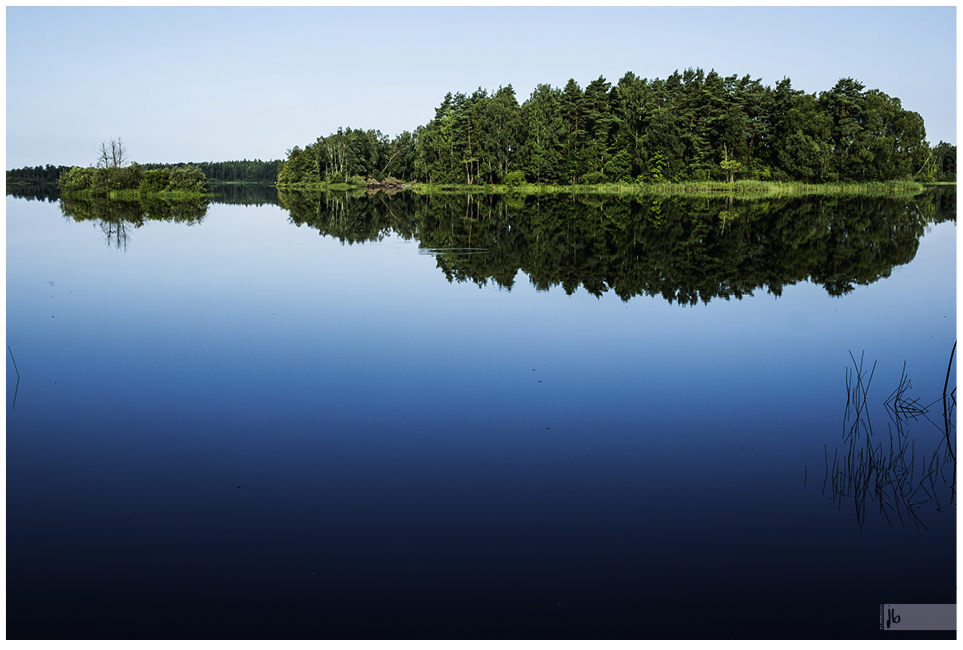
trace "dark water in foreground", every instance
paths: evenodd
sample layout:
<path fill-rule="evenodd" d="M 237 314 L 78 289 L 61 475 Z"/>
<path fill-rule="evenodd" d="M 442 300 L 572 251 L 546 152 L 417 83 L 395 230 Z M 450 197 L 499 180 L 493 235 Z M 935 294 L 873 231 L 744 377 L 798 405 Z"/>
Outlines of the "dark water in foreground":
<path fill-rule="evenodd" d="M 778 204 L 666 201 L 419 199 L 404 196 L 346 199 L 281 195 L 281 205 L 253 200 L 195 206 L 77 206 L 7 197 L 7 638 L 888 638 L 878 625 L 882 603 L 956 603 L 956 513 L 942 399 L 956 330 L 956 225 L 937 201 L 795 201 Z M 955 633 L 918 632 L 914 638 L 955 638 Z M 946 403 L 955 405 L 955 361 Z"/>

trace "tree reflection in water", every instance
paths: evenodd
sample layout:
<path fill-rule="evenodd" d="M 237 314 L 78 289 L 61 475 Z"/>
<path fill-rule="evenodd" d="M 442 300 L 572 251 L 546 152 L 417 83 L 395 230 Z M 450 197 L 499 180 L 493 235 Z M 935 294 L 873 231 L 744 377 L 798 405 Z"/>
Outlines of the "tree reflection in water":
<path fill-rule="evenodd" d="M 129 245 L 131 229 L 153 220 L 193 224 L 203 220 L 210 200 L 257 205 L 278 202 L 296 226 L 307 225 L 346 244 L 378 241 L 393 235 L 418 242 L 421 249 L 434 255 L 438 267 L 450 282 L 469 282 L 512 289 L 521 271 L 539 291 L 559 286 L 569 295 L 581 287 L 596 297 L 611 291 L 626 301 L 636 296 L 658 296 L 683 306 L 748 296 L 761 289 L 780 297 L 784 288 L 806 280 L 822 286 L 830 295 L 840 296 L 890 275 L 893 268 L 911 262 L 927 225 L 955 219 L 955 190 L 934 189 L 914 196 L 843 195 L 827 197 L 782 196 L 758 198 L 670 195 L 417 195 L 410 192 L 387 193 L 279 192 L 273 187 L 233 189 L 211 199 L 177 201 L 166 199 L 119 200 L 60 198 L 63 215 L 78 221 L 98 221 L 109 245 L 123 250 Z"/>
<path fill-rule="evenodd" d="M 569 295 L 581 287 L 597 297 L 610 290 L 626 301 L 636 296 L 657 296 L 684 305 L 746 296 L 761 288 L 778 297 L 786 286 L 809 280 L 836 297 L 890 275 L 893 268 L 913 260 L 927 225 L 955 218 L 955 192 L 932 191 L 915 196 L 899 197 L 855 196 L 746 199 L 729 197 L 582 195 L 517 196 L 485 195 L 420 196 L 409 193 L 372 197 L 331 193 L 279 192 L 280 203 L 297 226 L 304 224 L 345 243 L 378 241 L 393 233 L 435 252 L 438 267 L 451 282 L 492 283 L 511 290 L 520 271 L 540 290 L 561 286 Z"/>
<path fill-rule="evenodd" d="M 195 199 L 177 200 L 152 197 L 139 200 L 121 200 L 101 198 L 93 199 L 85 199 L 65 196 L 60 198 L 60 208 L 65 217 L 69 217 L 78 222 L 85 221 L 96 221 L 109 246 L 126 251 L 130 238 L 130 229 L 142 227 L 147 221 L 163 221 L 181 223 L 191 225 L 200 223 L 206 214 L 209 203 L 207 199 Z"/>

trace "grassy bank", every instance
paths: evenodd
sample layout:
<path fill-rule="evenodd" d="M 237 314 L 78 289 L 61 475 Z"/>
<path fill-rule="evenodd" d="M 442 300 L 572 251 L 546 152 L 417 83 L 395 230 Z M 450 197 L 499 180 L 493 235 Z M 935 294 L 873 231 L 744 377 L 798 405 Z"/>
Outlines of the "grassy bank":
<path fill-rule="evenodd" d="M 756 181 L 737 181 L 733 183 L 717 182 L 700 182 L 645 184 L 556 185 L 524 184 L 512 187 L 504 185 L 440 185 L 412 184 L 411 189 L 420 194 L 443 193 L 583 194 L 682 194 L 768 196 L 869 194 L 878 195 L 917 193 L 926 188 L 923 184 L 912 182 L 873 183 L 859 184 L 811 184 Z"/>
<path fill-rule="evenodd" d="M 732 183 L 718 182 L 700 182 L 641 184 L 632 183 L 622 184 L 576 185 L 524 184 L 512 186 L 495 184 L 487 185 L 441 184 L 437 185 L 418 183 L 404 184 L 405 188 L 419 194 L 507 194 L 530 195 L 565 194 L 626 194 L 641 195 L 664 194 L 739 195 L 756 197 L 798 195 L 839 195 L 858 194 L 873 195 L 914 194 L 922 191 L 926 185 L 912 181 L 854 184 L 845 183 L 831 184 L 813 184 L 754 181 L 745 180 Z M 320 183 L 307 185 L 278 185 L 281 190 L 342 191 L 366 189 L 365 185 L 341 183 Z"/>

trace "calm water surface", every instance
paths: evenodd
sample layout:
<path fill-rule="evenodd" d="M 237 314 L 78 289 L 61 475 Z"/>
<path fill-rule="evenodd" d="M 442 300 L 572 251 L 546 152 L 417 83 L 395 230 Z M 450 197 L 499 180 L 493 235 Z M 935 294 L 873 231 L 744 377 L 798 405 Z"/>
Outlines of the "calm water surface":
<path fill-rule="evenodd" d="M 766 283 L 745 294 L 690 302 L 636 290 L 627 301 L 581 276 L 561 286 L 565 263 L 538 261 L 539 234 L 495 251 L 517 228 L 491 226 L 482 208 L 466 223 L 464 196 L 432 212 L 412 199 L 388 201 L 394 225 L 360 237 L 337 232 L 338 204 L 318 202 L 323 219 L 311 222 L 310 207 L 213 203 L 196 218 L 122 225 L 65 217 L 58 204 L 7 197 L 7 626 L 9 638 L 576 638 L 877 638 L 880 603 L 956 603 L 956 503 L 950 501 L 942 396 L 956 330 L 956 221 L 930 222 L 894 268 L 835 297 L 824 283 L 793 279 L 771 294 Z M 907 443 L 903 467 L 914 471 L 891 497 L 871 491 L 863 504 L 836 476 L 849 470 L 836 461 L 865 448 L 865 419 L 856 448 L 846 438 L 847 383 L 860 375 L 850 354 L 863 362 L 873 447 Z M 910 382 L 903 405 L 929 406 L 928 417 L 893 417 L 883 404 L 900 384 L 904 364 Z M 518 255 L 510 283 L 483 278 L 486 266 Z M 722 266 L 714 272 L 730 287 L 741 281 Z"/>

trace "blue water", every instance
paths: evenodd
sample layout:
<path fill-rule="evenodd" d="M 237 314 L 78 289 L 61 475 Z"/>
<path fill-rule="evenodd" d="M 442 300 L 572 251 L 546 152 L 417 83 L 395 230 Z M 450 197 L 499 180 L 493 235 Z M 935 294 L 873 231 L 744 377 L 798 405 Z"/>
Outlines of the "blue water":
<path fill-rule="evenodd" d="M 940 398 L 956 333 L 956 223 L 929 226 L 914 259 L 884 279 L 835 299 L 813 284 L 789 285 L 778 299 L 768 293 L 685 308 L 658 298 L 538 291 L 520 274 L 511 290 L 450 282 L 414 241 L 391 235 L 379 242 L 347 245 L 291 223 L 281 207 L 212 204 L 200 225 L 154 222 L 130 230 L 126 250 L 109 245 L 98 225 L 63 218 L 56 204 L 7 197 L 7 638 L 575 638 L 876 638 L 880 603 L 955 603 L 956 503 L 925 509 L 923 530 L 871 513 L 860 527 L 851 503 L 834 499 L 823 478 L 842 437 L 849 353 L 877 364 L 869 394 L 876 430 L 887 431 L 882 402 L 898 384 L 905 361 L 914 394 L 927 404 Z M 930 455 L 944 434 L 928 421 L 912 424 L 918 454 Z"/>

